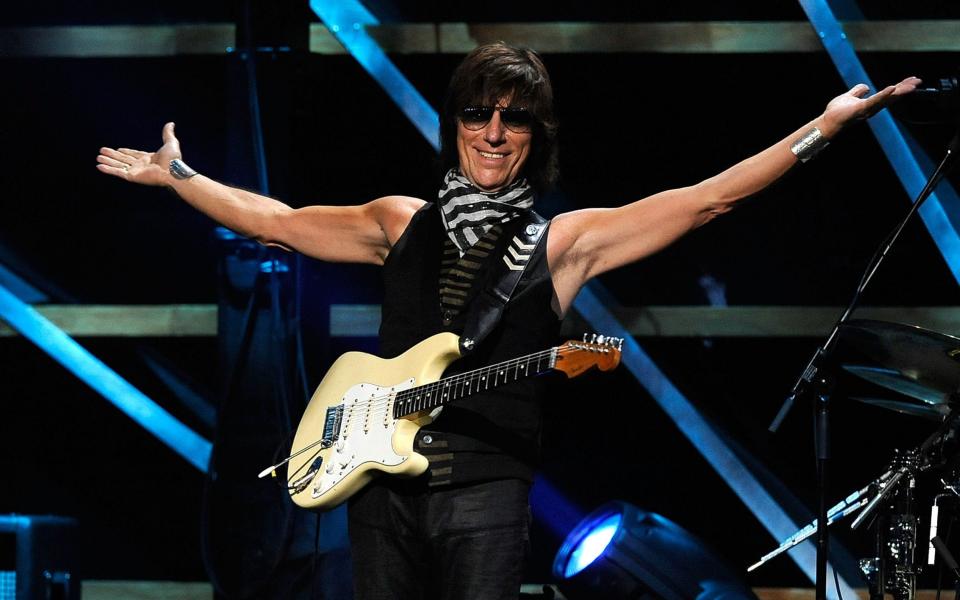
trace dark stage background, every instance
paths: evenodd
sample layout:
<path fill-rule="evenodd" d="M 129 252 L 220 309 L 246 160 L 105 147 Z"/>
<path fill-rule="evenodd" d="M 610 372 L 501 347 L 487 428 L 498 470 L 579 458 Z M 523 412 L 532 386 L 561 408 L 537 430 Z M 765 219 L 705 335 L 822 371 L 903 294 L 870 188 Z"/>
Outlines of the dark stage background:
<path fill-rule="evenodd" d="M 173 119 L 189 165 L 214 178 L 250 187 L 255 185 L 238 58 L 226 55 L 143 58 L 0 58 L 4 93 L 0 94 L 0 260 L 61 302 L 93 304 L 215 303 L 218 259 L 212 223 L 164 190 L 133 186 L 97 173 L 94 160 L 100 145 L 156 149 L 163 123 Z M 543 212 L 616 205 L 665 189 L 694 183 L 770 144 L 815 116 L 844 86 L 826 54 L 546 54 L 561 120 L 561 194 L 545 199 Z M 199 550 L 202 476 L 22 338 L 0 338 L 5 424 L 0 443 L 0 512 L 66 514 L 80 519 L 84 541 L 84 578 L 205 580 Z M 817 161 L 796 169 L 765 193 L 653 258 L 601 278 L 625 306 L 707 304 L 699 278 L 709 274 L 724 284 L 730 305 L 845 305 L 869 256 L 910 204 L 871 133 L 862 124 L 845 132 Z M 738 568 L 751 564 L 776 544 L 624 369 L 556 384 L 547 409 L 543 474 L 584 513 L 614 497 L 663 514 L 701 537 Z M 295 55 L 260 58 L 261 101 L 273 193 L 293 205 L 360 203 L 388 193 L 432 198 L 436 187 L 435 153 L 351 57 Z M 798 405 L 780 433 L 771 437 L 765 430 L 820 339 L 639 339 L 679 389 L 743 445 L 811 509 L 815 506 L 811 409 Z M 550 8 L 458 2 L 370 4 L 387 21 L 536 21 L 804 20 L 796 3 L 756 1 L 693 6 L 680 3 L 550 3 Z M 915 446 L 931 427 L 926 423 L 850 403 L 836 403 L 833 500 L 877 477 L 896 447 Z M 376 350 L 372 338 L 327 338 L 326 313 L 329 303 L 376 303 L 380 294 L 376 269 L 305 262 L 304 308 L 309 382 L 314 386 L 334 357 L 348 349 Z M 158 352 L 213 398 L 219 385 L 216 340 L 204 338 L 159 339 L 83 339 L 83 345 L 203 434 L 213 432 L 174 403 L 134 350 Z M 960 305 L 959 290 L 924 227 L 915 222 L 890 256 L 863 302 L 869 305 Z M 4 7 L 2 26 L 234 22 L 238 9 L 232 2 L 173 2 L 134 6 L 109 3 Z M 958 72 L 956 53 L 868 53 L 861 58 L 877 84 L 916 75 L 930 79 Z M 435 107 L 460 56 L 416 54 L 391 57 Z M 960 18 L 955 2 L 862 2 L 868 19 Z M 528 581 L 546 581 L 560 538 L 538 522 Z M 749 578 L 754 586 L 807 585 L 793 563 L 783 557 Z M 950 126 L 908 126 L 932 157 L 941 157 Z M 857 556 L 868 553 L 868 539 L 839 529 L 839 541 Z"/>

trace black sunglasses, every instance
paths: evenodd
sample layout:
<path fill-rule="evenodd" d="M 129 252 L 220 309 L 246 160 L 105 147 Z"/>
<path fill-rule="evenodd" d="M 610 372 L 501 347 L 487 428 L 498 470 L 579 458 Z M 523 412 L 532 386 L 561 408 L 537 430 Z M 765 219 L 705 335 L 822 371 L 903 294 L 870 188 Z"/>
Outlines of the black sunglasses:
<path fill-rule="evenodd" d="M 469 130 L 479 130 L 486 126 L 492 118 L 494 110 L 499 112 L 501 121 L 507 128 L 516 133 L 527 133 L 531 131 L 533 121 L 533 117 L 526 108 L 511 107 L 470 106 L 462 109 L 459 114 L 460 122 Z"/>

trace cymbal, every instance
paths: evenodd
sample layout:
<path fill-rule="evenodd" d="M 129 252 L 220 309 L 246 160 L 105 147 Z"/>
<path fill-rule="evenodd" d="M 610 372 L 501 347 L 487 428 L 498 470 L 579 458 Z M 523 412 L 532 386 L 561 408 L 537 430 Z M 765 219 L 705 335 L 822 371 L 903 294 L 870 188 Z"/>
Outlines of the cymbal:
<path fill-rule="evenodd" d="M 909 325 L 873 320 L 853 320 L 841 327 L 839 340 L 842 357 L 846 354 L 844 350 L 854 349 L 887 370 L 870 373 L 862 370 L 856 374 L 881 385 L 931 404 L 939 404 L 947 401 L 951 395 L 960 390 L 960 338 Z"/>
<path fill-rule="evenodd" d="M 854 400 L 870 405 L 890 410 L 904 414 L 915 416 L 937 421 L 941 421 L 950 411 L 948 404 L 929 405 L 875 398 L 853 397 Z"/>
<path fill-rule="evenodd" d="M 841 365 L 844 370 L 872 383 L 879 385 L 887 389 L 921 401 L 928 405 L 939 405 L 947 402 L 947 394 L 930 388 L 902 375 L 898 371 L 881 367 L 874 367 L 859 365 L 848 365 Z"/>

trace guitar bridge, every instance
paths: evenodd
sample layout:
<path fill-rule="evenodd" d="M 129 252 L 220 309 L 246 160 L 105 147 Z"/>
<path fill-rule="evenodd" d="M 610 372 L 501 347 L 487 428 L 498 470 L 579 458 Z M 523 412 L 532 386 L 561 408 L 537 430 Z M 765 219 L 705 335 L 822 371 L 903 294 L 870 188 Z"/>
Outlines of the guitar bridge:
<path fill-rule="evenodd" d="M 333 445 L 339 437 L 343 416 L 344 408 L 342 404 L 334 407 L 327 408 L 323 431 L 323 435 L 321 444 L 323 448 L 327 448 Z"/>

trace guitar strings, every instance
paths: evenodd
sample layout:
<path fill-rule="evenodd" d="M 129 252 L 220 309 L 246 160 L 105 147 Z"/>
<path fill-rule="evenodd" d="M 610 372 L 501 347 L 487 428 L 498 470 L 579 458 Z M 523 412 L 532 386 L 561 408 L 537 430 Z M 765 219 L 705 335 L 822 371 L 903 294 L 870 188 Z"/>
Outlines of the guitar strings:
<path fill-rule="evenodd" d="M 517 367 L 524 363 L 529 364 L 535 360 L 539 363 L 543 358 L 548 357 L 555 351 L 558 355 L 583 350 L 579 348 L 573 348 L 565 345 L 505 361 L 501 364 L 483 367 L 455 375 L 392 394 L 377 396 L 344 407 L 344 421 L 348 421 L 358 413 L 367 412 L 381 408 L 386 408 L 396 395 L 398 402 L 401 394 L 407 396 L 417 391 L 426 395 L 438 391 L 443 387 L 454 387 L 483 372 L 504 371 Z"/>
<path fill-rule="evenodd" d="M 400 395 L 409 396 L 418 391 L 424 396 L 428 396 L 445 388 L 456 390 L 457 386 L 466 382 L 482 372 L 503 371 L 518 367 L 524 363 L 528 365 L 535 360 L 539 363 L 543 358 L 548 357 L 556 350 L 557 355 L 582 351 L 582 348 L 572 348 L 565 345 L 509 360 L 497 365 L 484 367 L 458 374 L 419 386 L 398 392 L 395 396 L 390 394 L 374 397 L 353 404 L 344 408 L 345 421 L 363 415 L 364 419 L 370 419 L 374 410 L 378 413 L 385 408 L 391 408 L 391 400 L 394 407 L 397 402 L 402 402 Z M 525 371 L 523 375 L 527 375 L 530 371 Z"/>
<path fill-rule="evenodd" d="M 462 383 L 476 375 L 485 372 L 490 373 L 494 371 L 505 371 L 519 366 L 524 363 L 528 364 L 535 360 L 539 363 L 543 358 L 548 358 L 556 349 L 556 353 L 571 351 L 560 346 L 559 348 L 546 350 L 522 357 L 511 359 L 499 364 L 480 368 L 450 376 L 437 381 L 424 384 L 395 393 L 398 402 L 401 394 L 409 396 L 415 392 L 419 391 L 425 394 L 431 393 L 445 387 L 451 387 Z M 394 393 L 371 398 L 366 401 L 368 408 L 392 400 Z M 361 401 L 344 408 L 344 412 L 362 410 Z"/>

